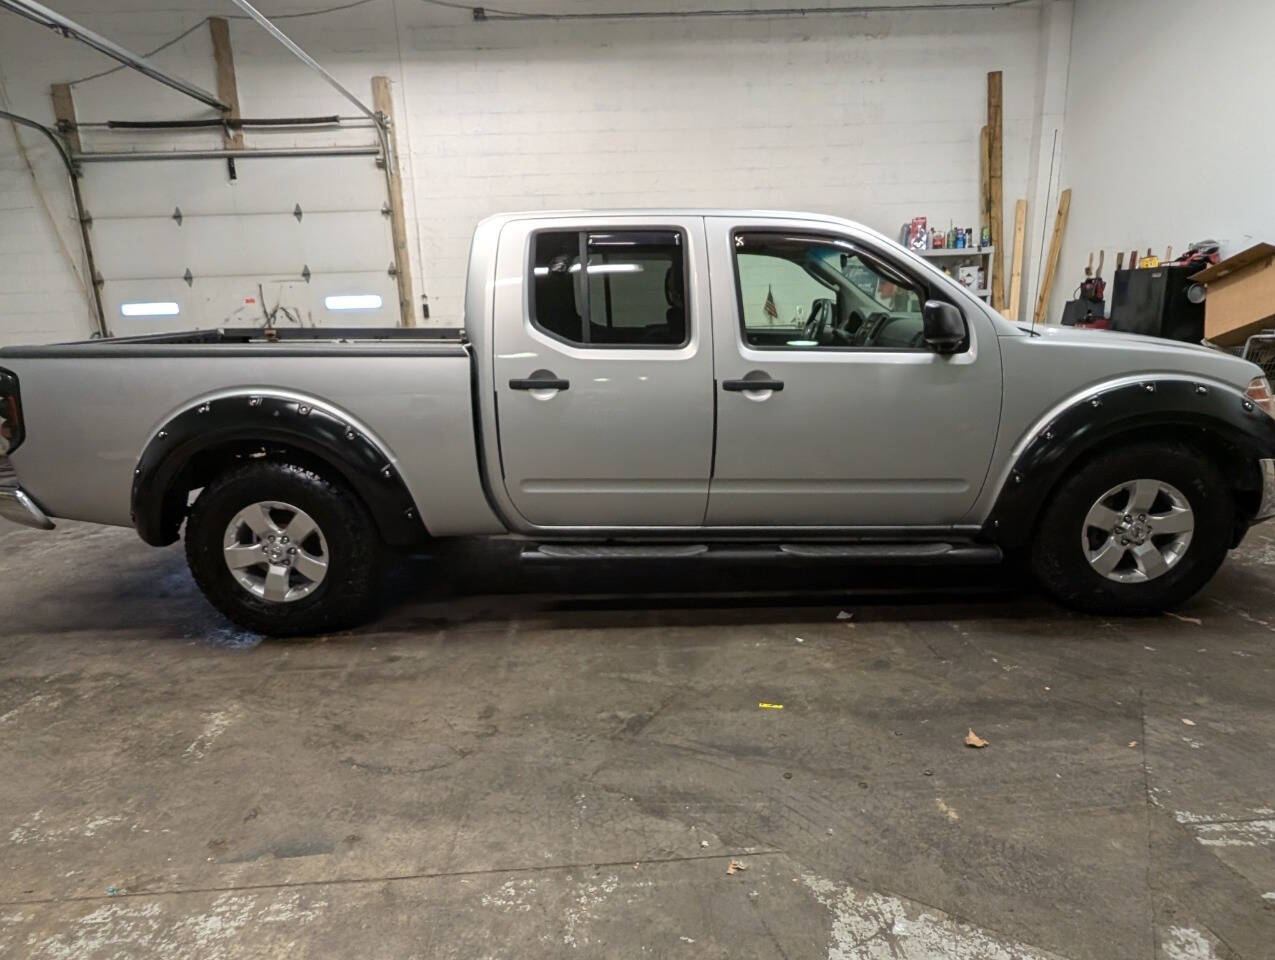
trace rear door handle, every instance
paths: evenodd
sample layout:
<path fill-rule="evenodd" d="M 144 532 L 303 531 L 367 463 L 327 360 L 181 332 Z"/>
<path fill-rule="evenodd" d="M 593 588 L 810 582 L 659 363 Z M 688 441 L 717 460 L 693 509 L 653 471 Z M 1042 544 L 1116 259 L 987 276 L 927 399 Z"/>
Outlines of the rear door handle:
<path fill-rule="evenodd" d="M 730 392 L 763 391 L 782 391 L 785 385 L 783 381 L 772 379 L 765 373 L 761 371 L 752 371 L 742 379 L 723 381 L 722 386 L 725 391 Z"/>
<path fill-rule="evenodd" d="M 553 390 L 564 391 L 569 389 L 570 385 L 569 380 L 557 378 L 550 370 L 535 370 L 528 379 L 510 379 L 509 384 L 510 389 L 527 391 L 534 390 Z"/>

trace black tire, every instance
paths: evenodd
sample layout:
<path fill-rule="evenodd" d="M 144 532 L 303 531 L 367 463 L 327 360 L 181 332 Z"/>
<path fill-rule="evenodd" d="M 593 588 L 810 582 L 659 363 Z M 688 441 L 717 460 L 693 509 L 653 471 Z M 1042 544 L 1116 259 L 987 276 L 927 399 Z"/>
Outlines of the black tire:
<path fill-rule="evenodd" d="M 1188 445 L 1170 442 L 1148 442 L 1108 450 L 1093 456 L 1063 479 L 1045 508 L 1031 548 L 1031 569 L 1039 584 L 1059 602 L 1083 612 L 1108 615 L 1150 615 L 1186 602 L 1212 578 L 1227 554 L 1234 530 L 1235 505 L 1233 495 L 1222 473 L 1212 461 Z M 1151 580 L 1122 584 L 1104 576 L 1091 566 L 1081 545 L 1086 516 L 1099 497 L 1116 486 L 1138 478 L 1168 482 L 1184 495 L 1194 515 L 1194 529 L 1185 551 L 1167 571 Z"/>
<path fill-rule="evenodd" d="M 238 625 L 261 634 L 278 637 L 311 635 L 341 630 L 364 622 L 373 611 L 382 548 L 378 532 L 364 504 L 348 489 L 303 466 L 281 461 L 253 460 L 230 470 L 209 482 L 193 506 L 186 527 L 185 541 L 188 563 L 196 583 L 213 606 Z M 290 602 L 273 602 L 253 595 L 233 577 L 223 553 L 227 527 L 240 511 L 262 501 L 281 501 L 303 510 L 318 524 L 328 548 L 328 570 L 311 594 Z"/>

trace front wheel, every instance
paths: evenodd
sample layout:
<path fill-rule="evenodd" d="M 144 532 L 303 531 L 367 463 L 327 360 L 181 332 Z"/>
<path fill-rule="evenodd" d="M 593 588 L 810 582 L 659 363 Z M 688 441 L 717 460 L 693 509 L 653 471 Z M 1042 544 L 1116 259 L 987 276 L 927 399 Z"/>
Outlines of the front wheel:
<path fill-rule="evenodd" d="M 276 461 L 254 459 L 210 481 L 193 506 L 186 528 L 186 553 L 193 576 L 208 600 L 232 621 L 255 632 L 275 636 L 293 636 L 335 631 L 357 624 L 368 616 L 374 599 L 380 543 L 368 511 L 351 491 L 302 466 Z"/>
<path fill-rule="evenodd" d="M 1037 579 L 1057 600 L 1087 613 L 1137 615 L 1155 613 L 1186 601 L 1207 583 L 1224 560 L 1234 529 L 1235 502 L 1223 475 L 1212 462 L 1188 446 L 1174 443 L 1143 443 L 1100 453 L 1063 480 L 1046 508 L 1032 546 L 1031 565 Z"/>

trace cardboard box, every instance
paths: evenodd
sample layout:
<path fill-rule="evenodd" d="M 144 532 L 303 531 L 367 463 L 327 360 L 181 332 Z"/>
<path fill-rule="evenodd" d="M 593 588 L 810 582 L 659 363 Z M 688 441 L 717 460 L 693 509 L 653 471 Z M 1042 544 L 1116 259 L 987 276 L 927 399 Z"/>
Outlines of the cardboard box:
<path fill-rule="evenodd" d="M 1275 245 L 1261 243 L 1192 275 L 1191 280 L 1206 285 L 1208 294 L 1205 303 L 1205 338 L 1221 346 L 1242 345 L 1249 336 L 1275 326 Z"/>

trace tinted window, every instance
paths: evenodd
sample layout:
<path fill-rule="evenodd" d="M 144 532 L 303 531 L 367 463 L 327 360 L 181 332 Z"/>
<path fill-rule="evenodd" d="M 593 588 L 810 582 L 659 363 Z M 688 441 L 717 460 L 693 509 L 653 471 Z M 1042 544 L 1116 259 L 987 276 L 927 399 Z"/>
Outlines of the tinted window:
<path fill-rule="evenodd" d="M 581 346 L 633 346 L 656 347 L 680 346 L 687 342 L 686 285 L 684 247 L 680 233 L 669 231 L 604 232 L 548 231 L 534 235 L 532 258 L 532 320 L 535 325 L 559 339 Z M 580 270 L 583 256 L 588 270 Z"/>
<path fill-rule="evenodd" d="M 753 346 L 799 349 L 842 348 L 923 349 L 922 297 L 913 282 L 844 241 L 769 233 L 738 233 L 734 242 L 744 341 Z"/>

